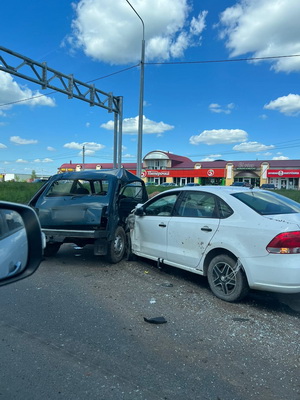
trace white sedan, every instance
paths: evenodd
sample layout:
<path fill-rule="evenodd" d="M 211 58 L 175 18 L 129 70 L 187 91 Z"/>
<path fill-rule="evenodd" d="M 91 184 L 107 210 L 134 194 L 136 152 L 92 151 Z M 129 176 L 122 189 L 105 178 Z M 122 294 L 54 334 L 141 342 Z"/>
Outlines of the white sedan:
<path fill-rule="evenodd" d="M 141 205 L 137 206 L 132 215 L 128 219 L 130 231 L 131 254 L 154 260 L 161 264 L 166 264 L 202 275 L 207 276 L 210 288 L 217 297 L 230 302 L 238 301 L 248 293 L 249 288 L 285 293 L 300 293 L 300 204 L 276 193 L 259 189 L 233 187 L 184 187 L 163 192 Z"/>

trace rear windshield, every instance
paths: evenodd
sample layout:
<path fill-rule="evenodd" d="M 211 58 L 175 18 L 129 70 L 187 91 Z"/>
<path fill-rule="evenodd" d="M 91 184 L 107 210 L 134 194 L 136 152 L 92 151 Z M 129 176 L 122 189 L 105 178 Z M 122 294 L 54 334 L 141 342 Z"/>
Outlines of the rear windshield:
<path fill-rule="evenodd" d="M 107 193 L 109 188 L 109 184 L 108 180 L 68 180 L 60 180 L 54 181 L 50 187 L 47 191 L 46 196 L 49 197 L 71 196 L 94 195 L 105 196 Z"/>
<path fill-rule="evenodd" d="M 296 213 L 300 213 L 300 204 L 290 199 L 275 193 L 271 192 L 266 192 L 251 191 L 247 192 L 243 192 L 230 194 L 234 197 L 238 199 L 245 204 L 258 213 L 262 215 L 287 214 Z"/>

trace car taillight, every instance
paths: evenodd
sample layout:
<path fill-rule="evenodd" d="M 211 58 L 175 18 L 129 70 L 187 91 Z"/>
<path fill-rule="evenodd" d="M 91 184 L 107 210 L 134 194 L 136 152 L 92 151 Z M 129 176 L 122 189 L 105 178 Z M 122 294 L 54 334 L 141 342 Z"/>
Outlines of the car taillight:
<path fill-rule="evenodd" d="M 266 248 L 269 253 L 278 254 L 299 254 L 300 252 L 300 231 L 295 231 L 293 232 L 287 232 L 281 233 L 274 237 L 271 241 Z"/>

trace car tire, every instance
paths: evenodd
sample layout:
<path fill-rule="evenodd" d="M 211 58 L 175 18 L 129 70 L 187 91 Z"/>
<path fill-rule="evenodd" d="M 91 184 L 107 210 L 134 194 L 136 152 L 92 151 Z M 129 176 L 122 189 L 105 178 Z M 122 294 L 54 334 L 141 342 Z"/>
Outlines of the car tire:
<path fill-rule="evenodd" d="M 113 263 L 117 263 L 123 259 L 125 253 L 126 247 L 126 235 L 124 229 L 120 226 L 118 226 L 115 232 L 113 240 L 108 243 L 107 253 L 106 258 L 108 262 Z"/>
<path fill-rule="evenodd" d="M 246 296 L 249 290 L 249 287 L 246 276 L 241 266 L 237 266 L 237 261 L 226 254 L 216 256 L 212 259 L 208 267 L 207 273 L 208 283 L 213 294 L 219 298 L 228 302 L 237 302 Z"/>
<path fill-rule="evenodd" d="M 45 248 L 44 251 L 44 256 L 47 257 L 51 257 L 56 255 L 59 250 L 61 246 L 61 243 L 48 243 Z"/>

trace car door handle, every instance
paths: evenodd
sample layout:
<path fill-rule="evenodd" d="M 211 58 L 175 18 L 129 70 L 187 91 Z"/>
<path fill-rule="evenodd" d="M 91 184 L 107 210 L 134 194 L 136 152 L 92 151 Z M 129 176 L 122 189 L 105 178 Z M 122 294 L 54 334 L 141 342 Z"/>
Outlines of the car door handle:
<path fill-rule="evenodd" d="M 160 223 L 159 226 L 162 227 L 166 227 L 166 224 L 164 223 Z"/>
<path fill-rule="evenodd" d="M 13 271 L 10 272 L 7 276 L 7 277 L 12 276 L 13 276 L 18 273 L 21 269 L 22 265 L 22 263 L 23 262 L 19 261 L 15 263 Z"/>
<path fill-rule="evenodd" d="M 213 230 L 207 226 L 205 226 L 200 229 L 203 231 L 211 232 Z"/>

